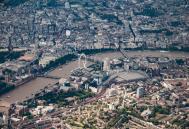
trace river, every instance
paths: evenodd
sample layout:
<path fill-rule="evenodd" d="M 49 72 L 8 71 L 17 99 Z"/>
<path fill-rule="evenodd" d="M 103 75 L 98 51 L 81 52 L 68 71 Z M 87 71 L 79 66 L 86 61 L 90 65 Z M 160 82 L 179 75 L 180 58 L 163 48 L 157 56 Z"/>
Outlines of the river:
<path fill-rule="evenodd" d="M 28 96 L 31 96 L 36 93 L 43 89 L 47 86 L 52 85 L 58 82 L 58 80 L 56 79 L 52 79 L 39 77 L 13 90 L 1 96 L 0 99 L 7 102 L 12 103 L 16 102 L 17 101 L 22 101 L 26 99 L 27 99 Z M 189 53 L 183 52 L 171 52 L 149 51 L 130 51 L 126 53 L 129 57 L 138 56 L 146 57 L 147 56 L 151 56 L 155 57 L 166 56 L 170 58 L 187 58 L 189 57 Z M 72 70 L 78 67 L 78 61 L 73 61 L 71 62 L 63 65 L 48 73 L 50 75 L 59 77 L 68 78 Z M 111 59 L 112 58 L 120 57 L 122 56 L 121 53 L 117 52 L 105 52 L 107 53 L 102 53 L 94 55 L 95 58 L 101 60 L 102 60 L 107 57 Z"/>

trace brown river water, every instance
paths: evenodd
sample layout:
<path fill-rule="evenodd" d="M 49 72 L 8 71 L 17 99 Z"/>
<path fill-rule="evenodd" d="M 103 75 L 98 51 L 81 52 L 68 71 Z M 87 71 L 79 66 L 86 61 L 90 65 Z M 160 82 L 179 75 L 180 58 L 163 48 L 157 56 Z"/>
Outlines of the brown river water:
<path fill-rule="evenodd" d="M 40 77 L 39 77 L 35 79 L 30 81 L 31 82 L 26 83 L 7 93 L 1 96 L 0 95 L 0 99 L 7 102 L 12 103 L 19 101 L 22 101 L 33 95 L 38 92 L 39 92 L 46 87 L 54 84 L 58 82 L 58 80 L 56 79 L 52 79 Z M 181 52 L 169 52 L 151 51 L 129 51 L 131 52 L 127 52 L 127 54 L 129 57 L 138 56 L 146 57 L 147 56 L 151 56 L 155 57 L 166 56 L 170 58 L 189 58 L 189 53 Z M 52 71 L 48 73 L 50 75 L 59 77 L 68 78 L 72 70 L 78 67 L 78 61 L 73 61 L 69 63 L 61 66 Z M 93 56 L 97 59 L 98 59 L 102 60 L 107 57 L 110 58 L 114 58 L 123 56 L 118 52 L 106 52 L 108 53 L 97 54 Z"/>

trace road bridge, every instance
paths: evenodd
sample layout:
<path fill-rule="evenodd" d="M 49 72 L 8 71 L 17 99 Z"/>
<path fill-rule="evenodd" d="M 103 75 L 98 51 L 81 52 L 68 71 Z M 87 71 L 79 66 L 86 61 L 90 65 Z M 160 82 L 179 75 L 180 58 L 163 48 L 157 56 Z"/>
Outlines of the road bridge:
<path fill-rule="evenodd" d="M 39 75 L 36 77 L 40 77 L 52 79 L 61 79 L 61 77 L 49 75 Z"/>

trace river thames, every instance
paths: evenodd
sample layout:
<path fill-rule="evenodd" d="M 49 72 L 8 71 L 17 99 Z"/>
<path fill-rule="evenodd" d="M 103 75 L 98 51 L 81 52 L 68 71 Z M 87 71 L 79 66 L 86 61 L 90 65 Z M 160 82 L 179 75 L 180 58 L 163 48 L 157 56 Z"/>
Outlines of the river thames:
<path fill-rule="evenodd" d="M 39 92 L 45 88 L 54 84 L 58 82 L 58 79 L 53 79 L 47 78 L 39 77 L 35 79 L 18 87 L 11 91 L 1 96 L 0 97 L 1 101 L 5 101 L 9 103 L 14 103 L 18 101 L 22 101 L 28 99 L 26 98 L 30 97 L 36 93 Z M 155 57 L 160 57 L 165 56 L 171 58 L 187 58 L 189 57 L 189 53 L 183 52 L 169 52 L 151 51 L 130 51 L 126 54 L 130 57 L 140 56 L 144 57 L 148 56 Z M 62 78 L 68 78 L 72 70 L 78 67 L 78 61 L 76 60 L 69 63 L 63 65 L 59 67 L 48 73 L 48 75 L 55 76 Z M 108 52 L 104 53 L 93 55 L 96 59 L 102 60 L 107 57 L 111 59 L 112 58 L 120 57 L 122 56 L 121 53 L 117 52 Z"/>

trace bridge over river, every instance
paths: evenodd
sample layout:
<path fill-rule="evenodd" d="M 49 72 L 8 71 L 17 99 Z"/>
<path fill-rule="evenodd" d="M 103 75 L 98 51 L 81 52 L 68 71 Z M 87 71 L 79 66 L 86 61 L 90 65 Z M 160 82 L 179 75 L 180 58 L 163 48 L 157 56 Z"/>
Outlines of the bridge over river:
<path fill-rule="evenodd" d="M 22 101 L 26 99 L 27 97 L 32 95 L 50 85 L 52 85 L 58 82 L 58 78 L 68 78 L 70 74 L 71 71 L 78 67 L 78 60 L 76 60 L 63 65 L 51 71 L 47 74 L 49 76 L 47 77 L 38 77 L 35 79 L 29 82 L 24 84 L 13 90 L 1 96 L 0 95 L 0 99 L 5 101 L 11 103 L 18 101 Z M 187 58 L 189 57 L 189 53 L 183 52 L 169 52 L 151 51 L 127 51 L 127 56 L 130 57 L 136 56 L 143 57 L 149 56 L 158 57 L 166 56 L 170 58 Z M 102 53 L 91 56 L 91 58 L 101 61 L 102 61 L 107 57 L 111 59 L 114 58 L 118 58 L 124 56 L 119 52 L 105 52 L 107 53 Z"/>
<path fill-rule="evenodd" d="M 61 77 L 50 75 L 38 75 L 37 77 L 47 78 L 52 79 L 59 79 L 57 80 L 61 79 Z"/>

